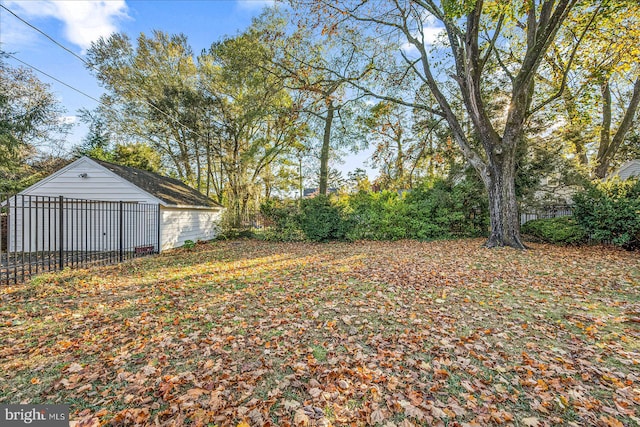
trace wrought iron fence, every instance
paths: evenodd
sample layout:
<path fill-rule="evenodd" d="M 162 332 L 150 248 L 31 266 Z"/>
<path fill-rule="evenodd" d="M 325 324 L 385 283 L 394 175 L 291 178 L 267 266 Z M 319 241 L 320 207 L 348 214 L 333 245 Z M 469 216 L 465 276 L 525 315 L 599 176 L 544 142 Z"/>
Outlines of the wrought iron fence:
<path fill-rule="evenodd" d="M 571 206 L 567 205 L 550 205 L 548 206 L 539 207 L 535 208 L 527 207 L 521 209 L 520 220 L 521 225 L 531 220 L 553 218 L 558 217 L 571 216 L 573 211 Z"/>
<path fill-rule="evenodd" d="M 59 197 L 24 195 L 2 197 L 0 229 L 0 283 L 4 285 L 21 282 L 38 273 L 93 265 L 110 264 L 159 252 L 160 234 L 160 205 L 129 202 L 100 201 Z"/>

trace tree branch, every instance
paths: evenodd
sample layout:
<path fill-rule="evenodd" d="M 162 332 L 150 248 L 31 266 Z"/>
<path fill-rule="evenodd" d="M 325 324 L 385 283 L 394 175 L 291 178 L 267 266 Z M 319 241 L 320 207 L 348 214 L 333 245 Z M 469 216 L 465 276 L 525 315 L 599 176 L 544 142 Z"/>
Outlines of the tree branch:
<path fill-rule="evenodd" d="M 479 67 L 481 73 L 483 70 L 494 48 L 499 35 L 501 31 L 505 16 L 504 14 L 501 14 L 498 21 L 496 29 L 491 39 L 487 50 L 483 58 L 481 58 L 479 62 Z"/>
<path fill-rule="evenodd" d="M 547 105 L 559 98 L 562 94 L 566 86 L 567 78 L 578 49 L 587 32 L 593 23 L 601 8 L 601 5 L 598 5 L 574 46 L 563 72 L 562 73 L 562 78 L 560 86 L 557 92 L 549 98 L 527 112 L 527 116 L 534 114 L 542 109 Z"/>

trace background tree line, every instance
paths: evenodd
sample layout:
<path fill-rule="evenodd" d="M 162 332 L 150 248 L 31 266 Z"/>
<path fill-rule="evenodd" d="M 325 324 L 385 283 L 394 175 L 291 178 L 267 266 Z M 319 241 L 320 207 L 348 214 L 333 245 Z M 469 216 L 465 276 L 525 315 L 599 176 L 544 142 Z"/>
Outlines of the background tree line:
<path fill-rule="evenodd" d="M 405 190 L 418 188 L 427 180 L 446 178 L 452 183 L 476 179 L 487 196 L 490 221 L 488 246 L 505 245 L 521 247 L 518 202 L 540 200 L 541 177 L 553 177 L 561 186 L 603 177 L 623 161 L 640 156 L 637 112 L 640 101 L 640 6 L 634 1 L 525 0 L 520 2 L 403 0 L 394 2 L 294 0 L 289 9 L 268 8 L 245 32 L 217 41 L 196 55 L 185 36 L 156 31 L 133 40 L 121 33 L 94 43 L 87 53 L 88 67 L 106 90 L 97 109 L 80 113 L 90 129 L 82 144 L 72 152 L 173 175 L 228 207 L 228 225 L 239 227 L 266 200 L 299 196 L 303 187 L 316 187 L 321 195 L 336 187 L 353 190 Z M 66 132 L 60 108 L 48 89 L 27 71 L 3 65 L 0 101 L 3 162 L 1 167 L 4 190 L 18 190 L 38 178 L 45 158 L 59 158 L 61 153 L 43 148 L 43 144 Z M 360 169 L 346 179 L 334 171 L 337 163 L 348 151 L 371 150 L 370 164 L 380 175 L 372 183 Z M 33 110 L 30 97 L 40 92 L 42 110 Z"/>

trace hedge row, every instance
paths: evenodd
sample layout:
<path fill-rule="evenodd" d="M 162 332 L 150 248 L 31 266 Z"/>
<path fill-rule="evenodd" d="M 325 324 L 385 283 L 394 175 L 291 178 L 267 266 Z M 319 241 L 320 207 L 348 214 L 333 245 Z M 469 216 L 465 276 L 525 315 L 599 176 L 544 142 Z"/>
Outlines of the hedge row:
<path fill-rule="evenodd" d="M 591 185 L 586 190 L 575 195 L 574 200 L 573 217 L 568 217 L 536 220 L 530 221 L 523 225 L 522 232 L 547 242 L 565 244 L 579 244 L 587 241 L 612 243 L 627 249 L 635 249 L 640 248 L 640 180 L 629 180 L 623 181 L 616 179 Z"/>
<path fill-rule="evenodd" d="M 489 223 L 485 194 L 476 182 L 466 181 L 456 184 L 441 179 L 403 194 L 386 191 L 377 193 L 365 192 L 342 196 L 319 196 L 297 202 L 269 201 L 262 206 L 261 211 L 273 225 L 262 232 L 261 237 L 270 240 L 292 241 L 363 240 L 387 240 L 410 239 L 428 240 L 461 237 L 477 237 L 486 235 Z M 595 184 L 574 196 L 574 215 L 570 217 L 534 220 L 522 225 L 522 233 L 540 240 L 556 244 L 580 244 L 588 241 L 613 243 L 628 249 L 640 248 L 640 180 L 613 180 Z"/>
<path fill-rule="evenodd" d="M 301 240 L 319 241 L 334 240 L 395 240 L 408 238 L 425 240 L 458 237 L 482 236 L 486 233 L 488 222 L 486 202 L 481 190 L 477 188 L 475 183 L 466 181 L 455 185 L 447 181 L 439 180 L 400 195 L 396 192 L 385 191 L 377 193 L 365 192 L 341 196 L 319 196 L 303 200 L 299 203 L 292 201 L 284 202 L 271 200 L 262 206 L 261 211 L 274 225 L 261 235 L 267 239 L 290 241 Z"/>

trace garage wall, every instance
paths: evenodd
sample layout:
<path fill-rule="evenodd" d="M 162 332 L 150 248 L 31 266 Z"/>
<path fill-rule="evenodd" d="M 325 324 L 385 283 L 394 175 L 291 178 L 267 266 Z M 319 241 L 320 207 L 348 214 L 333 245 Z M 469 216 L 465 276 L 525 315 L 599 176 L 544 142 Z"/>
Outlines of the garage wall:
<path fill-rule="evenodd" d="M 185 241 L 190 240 L 195 242 L 199 240 L 210 240 L 216 237 L 219 232 L 219 224 L 222 213 L 222 208 L 201 209 L 185 208 L 161 207 L 161 249 L 164 250 L 175 248 L 184 245 Z"/>
<path fill-rule="evenodd" d="M 101 252 L 119 250 L 121 246 L 126 251 L 133 251 L 136 247 L 153 245 L 157 250 L 158 222 L 158 205 L 132 202 L 112 202 L 66 199 L 60 204 L 58 197 L 32 196 L 19 195 L 8 200 L 5 206 L 8 219 L 8 233 L 1 238 L 8 241 L 7 249 L 11 252 L 48 252 L 61 250 L 60 242 L 65 251 Z M 122 217 L 122 242 L 120 235 Z"/>
<path fill-rule="evenodd" d="M 160 201 L 153 197 L 122 178 L 117 176 L 89 159 L 82 158 L 77 161 L 30 187 L 21 193 L 27 195 L 45 195 L 54 197 L 62 195 L 66 198 L 87 199 L 105 201 L 133 201 L 143 203 L 156 203 Z"/>

